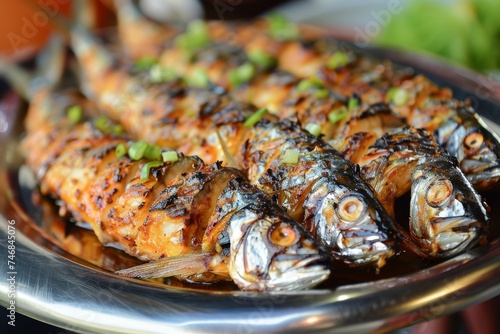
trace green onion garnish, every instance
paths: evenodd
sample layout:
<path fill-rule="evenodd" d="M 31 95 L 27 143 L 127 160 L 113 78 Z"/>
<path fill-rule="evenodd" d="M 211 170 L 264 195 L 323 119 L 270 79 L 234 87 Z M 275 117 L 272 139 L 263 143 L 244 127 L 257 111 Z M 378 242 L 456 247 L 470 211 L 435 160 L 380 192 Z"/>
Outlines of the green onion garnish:
<path fill-rule="evenodd" d="M 69 107 L 67 111 L 67 116 L 70 121 L 74 124 L 78 123 L 82 118 L 83 114 L 83 110 L 81 106 L 79 105 L 74 105 L 70 107 Z"/>
<path fill-rule="evenodd" d="M 359 106 L 359 102 L 358 99 L 354 98 L 350 98 L 348 102 L 348 109 L 351 110 L 356 108 Z"/>
<path fill-rule="evenodd" d="M 247 62 L 235 69 L 229 72 L 229 79 L 232 86 L 237 86 L 241 84 L 245 83 L 249 81 L 254 77 L 255 71 L 254 67 L 251 63 Z"/>
<path fill-rule="evenodd" d="M 117 135 L 121 135 L 123 133 L 123 129 L 121 125 L 117 124 L 111 127 L 111 131 L 110 132 Z"/>
<path fill-rule="evenodd" d="M 320 99 L 328 97 L 329 93 L 328 89 L 324 88 L 318 88 L 314 93 L 314 95 L 315 97 Z"/>
<path fill-rule="evenodd" d="M 151 67 L 150 71 L 150 75 L 151 79 L 154 83 L 168 82 L 173 81 L 178 78 L 178 73 L 177 75 L 176 71 L 171 68 L 162 68 L 160 65 L 156 64 Z"/>
<path fill-rule="evenodd" d="M 143 166 L 140 173 L 140 178 L 141 182 L 144 182 L 148 180 L 150 175 L 150 169 L 153 168 L 161 166 L 164 163 L 160 161 L 150 161 Z"/>
<path fill-rule="evenodd" d="M 326 64 L 328 68 L 332 69 L 336 69 L 340 67 L 346 66 L 350 62 L 349 57 L 347 54 L 341 51 L 337 51 L 328 59 Z"/>
<path fill-rule="evenodd" d="M 132 160 L 139 160 L 143 158 L 146 151 L 149 145 L 146 142 L 142 141 L 141 141 L 133 143 L 128 150 L 128 154 Z"/>
<path fill-rule="evenodd" d="M 297 26 L 281 14 L 273 13 L 267 17 L 268 22 L 269 26 L 269 32 L 271 36 L 277 39 L 282 40 L 288 40 L 295 39 L 299 37 L 299 31 Z"/>
<path fill-rule="evenodd" d="M 167 152 L 162 152 L 162 160 L 165 162 L 174 162 L 179 160 L 178 153 L 175 151 L 165 151 Z"/>
<path fill-rule="evenodd" d="M 332 111 L 328 114 L 328 118 L 331 123 L 334 124 L 335 124 L 341 120 L 348 116 L 349 113 L 347 108 L 344 106 L 342 106 L 337 109 Z"/>
<path fill-rule="evenodd" d="M 149 57 L 145 56 L 147 57 L 143 57 L 137 60 L 134 65 L 136 69 L 141 70 L 145 70 L 150 68 L 154 65 L 157 64 L 157 59 L 153 57 Z"/>
<path fill-rule="evenodd" d="M 389 89 L 388 93 L 387 93 L 389 101 L 394 103 L 397 106 L 401 106 L 405 105 L 408 101 L 409 97 L 409 94 L 405 89 L 397 87 L 392 87 L 394 88 Z"/>
<path fill-rule="evenodd" d="M 161 150 L 159 146 L 155 145 L 148 145 L 145 151 L 144 152 L 144 156 L 146 159 L 153 160 L 157 160 L 161 158 Z"/>
<path fill-rule="evenodd" d="M 265 52 L 261 50 L 255 50 L 248 53 L 248 57 L 252 63 L 256 64 L 259 67 L 266 69 L 270 68 L 275 65 L 276 61 L 276 58 L 272 55 Z"/>
<path fill-rule="evenodd" d="M 268 113 L 268 109 L 267 108 L 263 108 L 258 110 L 246 119 L 243 125 L 248 128 L 252 127 L 261 120 L 266 113 Z"/>
<path fill-rule="evenodd" d="M 303 79 L 305 80 L 301 80 L 297 86 L 297 90 L 301 92 L 303 92 L 315 86 L 313 82 L 311 80 Z"/>
<path fill-rule="evenodd" d="M 175 40 L 175 44 L 184 51 L 190 56 L 191 56 L 196 52 L 208 45 L 211 41 L 206 24 L 200 20 L 195 20 L 189 24 L 185 33 L 178 36 Z"/>
<path fill-rule="evenodd" d="M 115 150 L 115 151 L 117 158 L 120 158 L 124 156 L 127 152 L 127 148 L 125 144 L 121 143 L 119 144 L 118 144 Z"/>
<path fill-rule="evenodd" d="M 290 149 L 286 149 L 284 153 L 280 160 L 281 163 L 292 164 L 296 164 L 299 160 L 299 152 L 295 150 Z"/>
<path fill-rule="evenodd" d="M 207 88 L 209 83 L 209 79 L 208 74 L 203 70 L 198 68 L 194 70 L 194 71 L 190 78 L 189 77 L 188 82 L 189 86 L 193 87 L 202 88 Z"/>
<path fill-rule="evenodd" d="M 108 119 L 104 116 L 99 116 L 94 122 L 95 127 L 102 132 L 109 132 L 110 128 L 110 124 Z"/>
<path fill-rule="evenodd" d="M 321 127 L 319 124 L 315 123 L 309 123 L 305 125 L 305 129 L 313 135 L 317 137 L 321 132 Z"/>

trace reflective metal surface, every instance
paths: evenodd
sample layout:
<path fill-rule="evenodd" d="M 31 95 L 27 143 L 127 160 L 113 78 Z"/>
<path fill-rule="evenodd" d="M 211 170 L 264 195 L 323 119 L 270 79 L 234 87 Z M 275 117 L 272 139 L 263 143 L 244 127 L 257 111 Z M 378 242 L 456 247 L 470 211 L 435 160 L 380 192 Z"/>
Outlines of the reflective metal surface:
<path fill-rule="evenodd" d="M 292 293 L 263 294 L 234 291 L 212 291 L 173 286 L 122 278 L 61 249 L 51 236 L 33 221 L 40 218 L 35 210 L 23 204 L 23 192 L 18 181 L 20 155 L 16 146 L 21 128 L 12 113 L 4 112 L 3 117 L 10 127 L 0 136 L 2 155 L 2 165 L 0 169 L 0 234 L 2 258 L 0 262 L 0 303 L 5 306 L 13 299 L 18 313 L 76 332 L 145 333 L 245 333 L 251 332 L 272 333 L 301 333 L 342 332 L 346 333 L 385 332 L 456 311 L 500 294 L 500 239 L 498 235 L 487 245 L 440 264 L 405 275 L 371 282 Z M 465 70 L 453 68 L 435 61 L 381 50 L 375 52 L 419 69 L 442 83 L 453 87 L 460 98 L 470 97 L 499 133 L 500 119 L 500 87 L 487 79 Z M 15 250 L 15 298 L 8 298 L 12 286 L 7 279 L 11 276 L 7 258 L 9 221 L 15 223 Z M 498 214 L 491 224 L 499 226 Z"/>

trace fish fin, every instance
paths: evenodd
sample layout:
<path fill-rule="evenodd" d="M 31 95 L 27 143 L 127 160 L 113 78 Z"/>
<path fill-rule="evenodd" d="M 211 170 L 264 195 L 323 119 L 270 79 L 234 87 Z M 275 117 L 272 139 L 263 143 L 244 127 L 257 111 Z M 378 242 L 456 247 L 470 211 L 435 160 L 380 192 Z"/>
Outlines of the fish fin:
<path fill-rule="evenodd" d="M 153 278 L 177 276 L 186 276 L 203 273 L 210 271 L 208 266 L 213 255 L 206 253 L 199 254 L 188 254 L 169 257 L 121 270 L 115 272 L 118 274 L 126 277 L 147 278 Z"/>
<path fill-rule="evenodd" d="M 96 17 L 97 10 L 96 10 L 94 1 L 82 0 L 73 0 L 72 5 L 72 14 L 76 25 L 80 27 L 84 27 L 89 30 L 95 28 L 97 20 Z"/>
<path fill-rule="evenodd" d="M 0 55 L 0 74 L 6 77 L 6 78 L 13 87 L 18 94 L 19 94 L 24 98 L 28 100 L 32 97 L 32 82 L 34 78 L 33 75 L 19 65 L 4 56 Z"/>
<path fill-rule="evenodd" d="M 233 156 L 230 152 L 227 146 L 225 141 L 217 128 L 218 127 L 215 127 L 215 131 L 225 157 L 227 158 L 228 166 L 235 168 L 240 169 L 240 167 L 237 163 Z"/>
<path fill-rule="evenodd" d="M 44 84 L 50 87 L 55 87 L 60 82 L 64 72 L 66 57 L 66 45 L 61 35 L 57 34 L 53 34 L 42 51 L 36 56 L 36 71 L 35 76 L 38 78 L 43 78 Z"/>

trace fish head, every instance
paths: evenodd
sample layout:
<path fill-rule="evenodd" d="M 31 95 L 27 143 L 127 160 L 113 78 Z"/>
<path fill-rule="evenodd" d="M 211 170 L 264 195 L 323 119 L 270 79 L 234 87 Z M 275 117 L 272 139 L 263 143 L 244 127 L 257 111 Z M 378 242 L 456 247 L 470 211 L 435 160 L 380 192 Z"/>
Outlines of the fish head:
<path fill-rule="evenodd" d="M 233 215 L 229 224 L 229 231 L 231 247 L 229 269 L 230 274 L 234 282 L 243 290 L 273 291 L 284 290 L 300 290 L 310 288 L 325 280 L 330 274 L 326 260 L 328 255 L 308 232 L 299 224 L 284 214 L 273 212 L 261 212 L 251 209 L 245 209 Z"/>
<path fill-rule="evenodd" d="M 458 109 L 455 115 L 446 120 L 435 132 L 436 139 L 448 153 L 457 158 L 460 168 L 477 190 L 489 190 L 500 187 L 500 138 L 492 131 L 486 125 L 472 109 L 463 107 Z"/>
<path fill-rule="evenodd" d="M 430 257 L 439 257 L 444 258 L 456 255 L 475 245 L 486 232 L 488 221 L 487 213 L 479 197 L 468 180 L 452 160 L 439 158 L 422 164 L 416 167 L 412 174 L 412 184 L 410 206 L 410 233 L 413 240 L 418 244 L 422 251 Z"/>
<path fill-rule="evenodd" d="M 348 265 L 359 265 L 372 264 L 378 267 L 382 267 L 387 259 L 395 255 L 398 238 L 393 219 L 376 199 L 370 188 L 360 179 L 350 176 L 350 180 L 355 180 L 353 184 L 347 187 L 345 182 L 327 182 L 317 185 L 316 190 L 312 192 L 310 196 L 315 196 L 316 200 L 309 199 L 309 203 L 316 203 L 306 209 L 306 221 L 308 214 L 311 218 L 310 229 L 327 247 L 335 258 Z"/>

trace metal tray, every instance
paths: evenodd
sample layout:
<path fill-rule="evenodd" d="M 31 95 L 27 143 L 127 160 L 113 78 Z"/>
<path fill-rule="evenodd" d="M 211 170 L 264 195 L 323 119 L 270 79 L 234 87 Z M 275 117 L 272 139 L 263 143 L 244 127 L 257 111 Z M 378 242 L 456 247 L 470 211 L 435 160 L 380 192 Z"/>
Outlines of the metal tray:
<path fill-rule="evenodd" d="M 43 222 L 36 207 L 27 205 L 25 184 L 26 180 L 20 167 L 19 137 L 22 132 L 21 121 L 12 110 L 8 110 L 16 99 L 11 93 L 4 96 L 0 117 L 7 126 L 0 136 L 0 151 L 2 158 L 0 169 L 0 250 L 4 256 L 0 263 L 1 277 L 10 276 L 7 261 L 7 237 L 9 221 L 15 220 L 16 235 L 15 252 L 15 299 L 16 312 L 59 327 L 77 332 L 143 333 L 235 333 L 264 332 L 268 333 L 373 332 L 385 332 L 454 312 L 470 305 L 484 301 L 500 294 L 500 239 L 497 235 L 487 246 L 475 248 L 467 253 L 447 261 L 392 278 L 298 292 L 266 294 L 235 291 L 197 289 L 122 278 L 62 249 L 43 229 Z M 500 133 L 500 85 L 478 74 L 431 59 L 387 50 L 371 50 L 375 54 L 412 67 L 439 83 L 452 87 L 457 98 L 469 98 L 496 132 Z M 0 305 L 9 306 L 9 282 L 4 277 L 0 281 Z M 500 217 L 498 213 L 492 222 L 498 232 Z"/>

